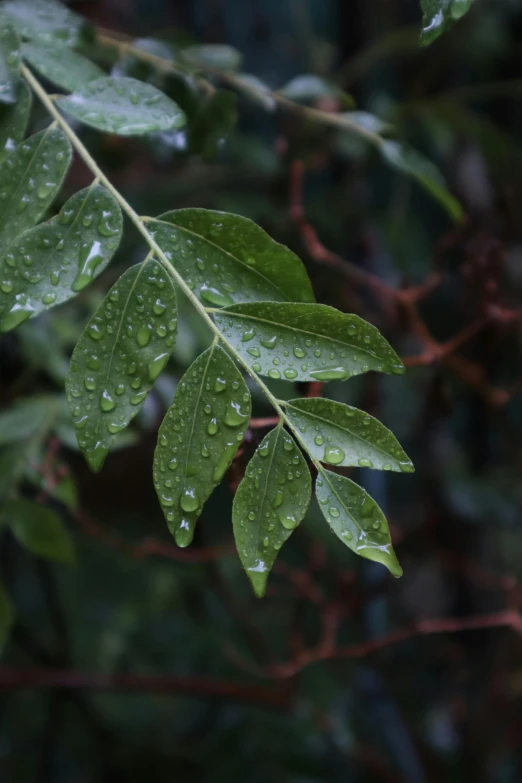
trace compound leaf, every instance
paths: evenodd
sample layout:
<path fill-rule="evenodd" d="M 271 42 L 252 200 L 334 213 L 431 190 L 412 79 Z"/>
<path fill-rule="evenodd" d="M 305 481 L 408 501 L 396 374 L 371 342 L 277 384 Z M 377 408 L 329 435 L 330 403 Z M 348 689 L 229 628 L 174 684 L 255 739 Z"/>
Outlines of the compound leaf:
<path fill-rule="evenodd" d="M 311 498 L 311 483 L 310 474 L 304 458 L 291 436 L 278 426 L 264 438 L 248 465 L 245 475 L 235 495 L 233 506 L 233 526 L 238 553 L 256 595 L 261 598 L 265 593 L 268 576 L 280 549 L 304 517 Z"/>
<path fill-rule="evenodd" d="M 201 513 L 203 505 L 224 476 L 234 457 L 249 423 L 251 408 L 250 394 L 239 370 L 223 349 L 215 344 L 196 359 L 180 381 L 172 404 L 161 426 L 154 461 L 154 481 L 169 528 L 179 546 L 187 546 L 192 541 L 195 525 Z"/>
<path fill-rule="evenodd" d="M 169 212 L 147 223 L 148 229 L 166 255 L 187 283 L 206 305 L 217 306 L 227 306 L 239 302 L 266 301 L 283 301 L 314 302 L 314 297 L 309 278 L 301 261 L 292 251 L 275 241 L 251 220 L 233 214 L 203 209 L 183 209 Z"/>
<path fill-rule="evenodd" d="M 140 135 L 179 128 L 186 123 L 185 115 L 178 105 L 159 90 L 153 86 L 130 77 L 103 77 L 85 85 L 70 95 L 58 100 L 57 104 L 62 110 L 85 124 L 105 132 L 123 136 Z"/>
<path fill-rule="evenodd" d="M 72 564 L 75 559 L 74 545 L 70 536 L 59 517 L 53 510 L 24 499 L 14 499 L 7 502 L 5 509 L 7 522 L 13 534 L 20 544 L 34 555 L 58 562 Z"/>
<path fill-rule="evenodd" d="M 23 44 L 22 51 L 23 57 L 43 76 L 54 84 L 68 92 L 82 89 L 87 84 L 105 75 L 102 69 L 94 63 L 71 49 L 37 41 L 32 41 Z"/>
<path fill-rule="evenodd" d="M 43 215 L 57 194 L 70 164 L 72 154 L 70 142 L 60 129 L 51 127 L 32 136 L 14 149 L 0 165 L 0 254 L 4 253 L 12 241 L 24 231 L 33 227 Z M 32 259 L 28 259 L 26 265 L 29 273 L 32 266 Z"/>
<path fill-rule="evenodd" d="M 335 534 L 351 549 L 357 554 L 367 559 L 380 563 L 386 567 L 394 577 L 402 576 L 402 570 L 393 551 L 388 524 L 382 511 L 374 500 L 357 484 L 345 477 L 323 469 L 316 479 L 316 493 L 322 513 Z"/>
<path fill-rule="evenodd" d="M 79 192 L 66 202 L 58 216 L 26 232 L 16 239 L 0 259 L 0 332 L 6 332 L 28 318 L 73 297 L 104 270 L 119 245 L 122 232 L 122 221 L 121 210 L 112 195 L 101 186 L 94 185 Z"/>
<path fill-rule="evenodd" d="M 167 363 L 174 343 L 177 320 L 176 296 L 171 277 L 154 259 L 148 258 L 144 262 L 129 269 L 118 280 L 92 318 L 80 338 L 72 355 L 70 371 L 66 381 L 67 400 L 73 419 L 78 443 L 91 469 L 97 471 L 101 468 L 113 441 L 137 414 L 153 384 Z"/>
<path fill-rule="evenodd" d="M 376 419 L 356 408 L 324 398 L 304 398 L 292 400 L 286 403 L 286 414 L 299 433 L 300 438 L 310 455 L 318 461 L 341 466 L 352 466 L 406 472 L 413 472 L 413 465 L 392 433 Z"/>
<path fill-rule="evenodd" d="M 276 379 L 307 381 L 345 380 L 351 376 L 373 370 L 398 374 L 405 371 L 401 361 L 376 328 L 354 315 L 344 314 L 328 306 L 316 304 L 269 303 L 264 302 L 235 305 L 214 313 L 214 320 L 227 340 L 255 372 Z"/>

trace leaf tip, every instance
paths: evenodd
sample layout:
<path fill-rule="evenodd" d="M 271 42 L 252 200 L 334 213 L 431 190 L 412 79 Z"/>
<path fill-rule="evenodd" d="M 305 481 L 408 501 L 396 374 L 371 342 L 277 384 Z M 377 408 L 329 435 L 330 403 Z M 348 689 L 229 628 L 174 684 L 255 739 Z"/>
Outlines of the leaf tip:
<path fill-rule="evenodd" d="M 100 443 L 98 443 L 91 449 L 83 451 L 85 459 L 90 470 L 94 473 L 100 472 L 104 464 L 108 454 L 108 449 Z"/>

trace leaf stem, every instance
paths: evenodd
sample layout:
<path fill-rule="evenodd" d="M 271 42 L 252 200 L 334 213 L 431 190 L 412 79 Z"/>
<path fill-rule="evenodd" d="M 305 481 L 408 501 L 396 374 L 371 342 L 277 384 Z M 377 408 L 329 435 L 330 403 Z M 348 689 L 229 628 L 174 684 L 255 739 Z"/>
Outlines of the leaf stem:
<path fill-rule="evenodd" d="M 52 117 L 54 121 L 64 132 L 78 154 L 97 180 L 111 193 L 127 216 L 145 240 L 151 251 L 161 262 L 214 334 L 215 341 L 219 340 L 225 344 L 236 360 L 252 378 L 261 389 L 276 411 L 283 422 L 291 429 L 304 451 L 308 453 L 298 431 L 285 414 L 278 399 L 272 394 L 264 382 L 242 357 L 235 350 L 222 334 L 210 316 L 208 312 L 220 312 L 214 308 L 206 308 L 199 300 L 167 257 L 161 248 L 149 233 L 143 220 L 110 181 L 100 168 L 87 149 L 66 120 L 60 113 L 47 93 L 40 83 L 26 66 L 21 64 L 21 72 L 24 78 Z M 309 454 L 310 459 L 318 471 L 322 473 L 322 466 Z"/>
<path fill-rule="evenodd" d="M 319 109 L 302 105 L 287 98 L 276 90 L 270 90 L 267 86 L 267 93 L 279 106 L 302 116 L 310 120 L 352 132 L 362 137 L 375 146 L 380 146 L 384 140 L 377 134 L 361 126 L 342 113 L 327 112 Z M 115 37 L 108 31 L 97 31 L 97 40 L 100 44 L 115 48 L 153 65 L 160 70 L 168 72 L 184 72 L 182 67 L 177 67 L 174 60 L 166 59 L 142 50 L 135 46 L 132 39 L 123 40 Z M 252 90 L 251 86 L 238 75 L 231 71 L 224 71 L 201 62 L 200 68 L 213 75 L 230 86 L 243 93 L 249 94 Z M 203 77 L 199 76 L 199 82 L 207 92 L 214 92 L 215 88 L 208 80 Z"/>

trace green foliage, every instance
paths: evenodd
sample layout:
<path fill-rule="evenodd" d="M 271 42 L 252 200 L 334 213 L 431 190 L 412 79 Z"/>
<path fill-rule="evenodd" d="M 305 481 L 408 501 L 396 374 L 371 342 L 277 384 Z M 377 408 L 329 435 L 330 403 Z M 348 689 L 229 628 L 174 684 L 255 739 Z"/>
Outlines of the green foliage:
<path fill-rule="evenodd" d="M 172 403 L 160 429 L 154 461 L 154 477 L 156 489 L 170 529 L 179 546 L 186 546 L 192 542 L 195 525 L 202 511 L 203 505 L 216 486 L 220 483 L 233 460 L 248 426 L 251 412 L 251 396 L 238 368 L 219 345 L 214 344 L 193 363 L 181 380 Z"/>
<path fill-rule="evenodd" d="M 423 13 L 423 26 L 421 36 L 421 43 L 425 45 L 432 43 L 437 38 L 449 27 L 456 21 L 462 17 L 471 7 L 473 0 L 421 0 L 421 6 Z"/>
<path fill-rule="evenodd" d="M 24 548 L 34 555 L 60 563 L 71 564 L 75 562 L 75 552 L 72 540 L 67 530 L 63 525 L 59 516 L 49 508 L 45 508 L 38 504 L 22 498 L 11 499 L 5 506 L 4 512 L 7 524 L 14 536 Z"/>
<path fill-rule="evenodd" d="M 105 76 L 98 66 L 68 47 L 79 46 L 87 28 L 81 18 L 56 2 L 9 0 L 1 8 L 25 41 L 22 48 L 13 29 L 5 21 L 0 29 L 0 91 L 8 111 L 0 116 L 1 181 L 0 252 L 0 328 L 4 332 L 81 292 L 105 269 L 121 241 L 123 213 L 139 231 L 149 250 L 146 260 L 124 272 L 97 309 L 77 343 L 66 382 L 67 400 L 79 446 L 92 470 L 100 470 L 111 447 L 136 416 L 173 351 L 177 325 L 177 287 L 213 335 L 213 343 L 186 371 L 160 429 L 154 461 L 154 482 L 169 528 L 180 547 L 189 545 L 204 504 L 229 469 L 249 425 L 252 398 L 241 371 L 246 372 L 276 410 L 281 422 L 258 447 L 235 496 L 233 524 L 239 555 L 257 595 L 263 595 L 276 554 L 306 513 L 312 491 L 309 464 L 318 472 L 317 493 L 325 518 L 339 538 L 359 555 L 383 563 L 396 576 L 400 574 L 383 514 L 367 494 L 349 479 L 325 470 L 320 463 L 410 472 L 413 466 L 391 432 L 362 411 L 324 399 L 295 399 L 286 404 L 277 399 L 259 376 L 286 381 L 341 381 L 368 371 L 399 374 L 405 370 L 397 355 L 377 329 L 360 318 L 314 302 L 312 287 L 301 260 L 251 221 L 237 215 L 201 209 L 181 209 L 153 218 L 140 217 L 98 167 L 66 117 L 100 131 L 129 137 L 186 129 L 189 150 L 211 158 L 236 121 L 236 94 L 212 86 L 198 74 L 224 71 L 225 82 L 271 109 L 280 102 L 323 119 L 323 113 L 291 103 L 332 96 L 346 107 L 351 100 L 332 84 L 313 75 L 300 76 L 276 95 L 254 77 L 236 73 L 241 57 L 230 47 L 205 45 L 185 48 L 168 65 L 170 85 L 174 84 L 188 113 L 158 88 L 154 67 L 143 81 L 127 75 Z M 338 115 L 337 125 L 376 145 L 389 164 L 421 182 L 457 219 L 461 212 L 435 167 L 411 149 L 381 136 L 389 127 L 364 111 Z M 16 538 L 33 553 L 69 563 L 73 558 L 72 544 L 54 511 L 19 497 L 16 480 L 4 513 Z M 93 174 L 93 184 L 70 198 L 55 218 L 36 226 L 56 197 L 70 164 L 72 146 Z M 19 409 L 5 430 L 27 437 L 29 443 L 56 425 L 67 441 L 67 426 L 57 409 L 53 420 L 27 427 Z M 30 106 L 26 82 L 54 120 L 50 127 L 22 141 Z M 124 73 L 142 56 L 150 67 L 163 64 L 164 45 L 127 46 Z M 51 97 L 20 59 L 20 49 L 25 62 L 70 96 Z M 66 487 L 50 495 L 73 507 L 75 495 Z"/>
<path fill-rule="evenodd" d="M 291 436 L 279 426 L 264 438 L 252 458 L 234 499 L 233 510 L 234 534 L 240 559 L 257 596 L 261 597 L 265 594 L 267 578 L 280 549 L 305 516 L 311 497 L 311 478 L 305 459 Z"/>

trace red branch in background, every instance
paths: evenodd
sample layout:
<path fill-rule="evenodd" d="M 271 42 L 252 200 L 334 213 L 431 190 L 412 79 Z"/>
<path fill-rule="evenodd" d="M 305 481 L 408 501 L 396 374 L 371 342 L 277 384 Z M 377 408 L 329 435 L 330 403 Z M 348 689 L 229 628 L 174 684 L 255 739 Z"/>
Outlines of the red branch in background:
<path fill-rule="evenodd" d="M 490 384 L 481 365 L 457 354 L 457 350 L 468 342 L 491 323 L 495 322 L 506 325 L 522 322 L 522 313 L 491 304 L 486 307 L 483 317 L 469 325 L 451 339 L 443 343 L 438 342 L 431 333 L 421 316 L 418 305 L 434 291 L 443 281 L 439 271 L 432 271 L 424 283 L 403 289 L 397 289 L 389 285 L 376 276 L 326 248 L 321 241 L 316 230 L 306 219 L 303 203 L 303 193 L 305 170 L 304 161 L 295 160 L 290 163 L 290 197 L 289 214 L 291 219 L 297 226 L 305 248 L 314 261 L 331 267 L 354 283 L 372 291 L 389 319 L 394 321 L 399 308 L 406 317 L 410 331 L 416 338 L 422 350 L 416 355 L 403 357 L 403 363 L 407 367 L 441 364 L 447 367 L 464 382 L 476 389 L 490 405 L 497 407 L 505 405 L 515 396 L 522 392 L 522 379 L 508 388 L 496 388 Z M 444 250 L 446 244 L 442 243 L 440 250 Z"/>

